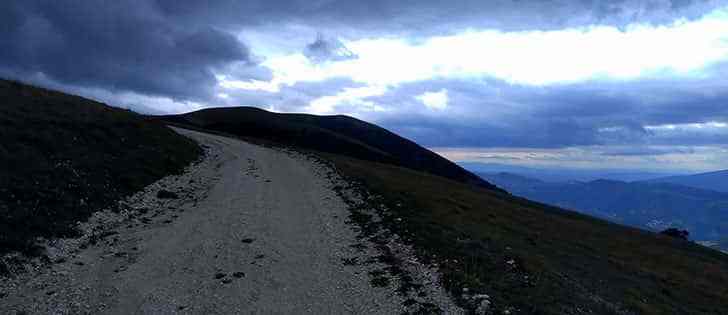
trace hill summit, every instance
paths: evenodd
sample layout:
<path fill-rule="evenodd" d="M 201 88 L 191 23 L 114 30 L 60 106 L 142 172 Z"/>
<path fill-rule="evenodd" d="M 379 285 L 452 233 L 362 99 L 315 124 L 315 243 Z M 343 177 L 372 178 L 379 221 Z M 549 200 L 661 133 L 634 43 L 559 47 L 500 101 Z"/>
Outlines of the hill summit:
<path fill-rule="evenodd" d="M 189 127 L 193 127 L 260 139 L 331 153 L 343 155 L 369 161 L 388 163 L 440 176 L 464 183 L 471 184 L 496 191 L 505 192 L 456 164 L 413 142 L 374 124 L 344 115 L 324 116 L 305 114 L 288 114 L 274 113 L 252 107 L 231 107 L 206 109 L 181 115 L 161 116 L 161 120 Z"/>

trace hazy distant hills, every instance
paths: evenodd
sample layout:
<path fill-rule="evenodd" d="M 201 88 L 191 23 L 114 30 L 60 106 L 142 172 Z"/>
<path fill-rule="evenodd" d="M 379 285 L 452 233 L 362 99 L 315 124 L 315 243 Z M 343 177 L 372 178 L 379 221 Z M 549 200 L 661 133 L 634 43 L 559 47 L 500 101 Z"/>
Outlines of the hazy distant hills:
<path fill-rule="evenodd" d="M 724 192 L 728 192 L 728 169 L 719 171 L 690 175 L 663 177 L 649 180 L 649 182 L 658 183 L 669 183 L 676 184 L 698 188 L 719 191 Z"/>
<path fill-rule="evenodd" d="M 586 169 L 564 168 L 552 168 L 527 166 L 522 166 L 494 163 L 466 162 L 457 163 L 472 172 L 481 173 L 495 173 L 506 172 L 520 175 L 549 182 L 582 181 L 590 181 L 600 179 L 604 179 L 624 181 L 628 182 L 649 180 L 688 174 L 673 172 L 643 171 L 628 169 Z"/>
<path fill-rule="evenodd" d="M 721 192 L 661 182 L 629 182 L 610 180 L 576 181 L 554 183 L 515 174 L 503 172 L 499 173 L 480 173 L 486 180 L 499 186 L 518 196 L 608 219 L 612 221 L 657 231 L 673 226 L 689 229 L 691 238 L 697 240 L 718 240 L 728 235 L 728 193 Z"/>

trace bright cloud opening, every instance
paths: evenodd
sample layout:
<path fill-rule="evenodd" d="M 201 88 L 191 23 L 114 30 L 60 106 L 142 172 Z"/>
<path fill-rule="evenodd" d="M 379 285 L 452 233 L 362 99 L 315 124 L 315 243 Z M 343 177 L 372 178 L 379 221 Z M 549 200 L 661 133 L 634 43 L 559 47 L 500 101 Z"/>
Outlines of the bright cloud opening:
<path fill-rule="evenodd" d="M 713 130 L 724 129 L 728 128 L 728 123 L 720 122 L 707 122 L 703 123 L 699 123 L 677 124 L 653 125 L 649 126 L 645 126 L 645 129 L 653 131 L 679 130 Z"/>
<path fill-rule="evenodd" d="M 448 105 L 448 100 L 449 102 L 447 91 L 445 88 L 437 92 L 427 92 L 415 97 L 427 107 L 434 110 L 444 110 Z"/>
<path fill-rule="evenodd" d="M 456 35 L 432 37 L 415 43 L 401 38 L 373 38 L 350 41 L 340 41 L 341 45 L 359 58 L 320 63 L 314 63 L 302 53 L 269 56 L 262 64 L 272 70 L 273 78 L 270 82 L 256 81 L 237 81 L 222 77 L 219 85 L 224 89 L 239 89 L 278 92 L 281 86 L 290 86 L 298 82 L 318 82 L 333 78 L 345 78 L 374 87 L 393 87 L 404 83 L 436 79 L 471 79 L 494 78 L 514 84 L 538 86 L 574 83 L 592 80 L 627 80 L 655 77 L 673 77 L 688 78 L 704 76 L 704 70 L 710 65 L 728 60 L 728 6 L 691 21 L 680 19 L 668 25 L 633 24 L 621 29 L 616 27 L 599 25 L 550 31 L 537 31 L 504 32 L 496 30 L 470 30 Z M 330 112 L 336 102 L 361 103 L 371 108 L 366 99 L 371 93 L 354 93 L 350 95 L 334 95 L 313 101 L 309 107 L 316 113 Z M 421 101 L 431 109 L 442 109 L 447 106 L 447 94 L 422 94 Z"/>
<path fill-rule="evenodd" d="M 710 108 L 725 89 L 724 64 L 728 64 L 728 6 L 690 20 L 678 17 L 666 24 L 637 23 L 625 26 L 593 25 L 552 30 L 505 31 L 493 29 L 470 29 L 453 35 L 422 38 L 414 41 L 404 37 L 373 37 L 354 40 L 335 39 L 353 58 L 334 58 L 325 62 L 314 62 L 304 54 L 305 43 L 297 52 L 271 50 L 260 65 L 272 71 L 272 81 L 237 81 L 232 77 L 218 77 L 221 93 L 235 95 L 231 90 L 240 89 L 252 92 L 280 93 L 302 82 L 324 83 L 329 80 L 352 82 L 357 87 L 324 89 L 317 87 L 317 93 L 328 93 L 306 101 L 301 110 L 318 114 L 350 114 L 376 121 L 397 121 L 395 114 L 404 111 L 428 111 L 440 117 L 458 120 L 488 113 L 487 128 L 508 130 L 510 124 L 529 121 L 528 113 L 553 111 L 556 122 L 533 120 L 537 125 L 532 129 L 542 131 L 536 138 L 523 140 L 517 130 L 511 135 L 531 152 L 545 141 L 562 141 L 565 146 L 586 143 L 615 144 L 636 141 L 643 145 L 663 145 L 693 143 L 717 148 L 728 133 L 728 128 L 722 115 L 673 118 L 668 115 L 641 119 L 640 115 L 657 114 L 663 105 L 668 112 L 674 97 L 680 96 L 686 100 L 703 99 L 701 108 Z M 659 161 L 664 168 L 705 169 L 716 167 L 728 157 L 722 153 L 711 158 L 707 152 L 702 155 L 682 152 L 676 155 L 662 154 L 652 156 L 612 155 L 588 146 L 589 155 L 578 150 L 540 152 L 540 158 L 526 158 L 512 152 L 498 157 L 488 152 L 495 161 L 511 158 L 507 163 L 539 163 L 568 164 L 572 166 L 595 167 L 605 163 L 628 165 L 651 165 Z M 556 104 L 575 100 L 595 107 L 627 102 L 610 110 L 592 112 L 614 115 L 599 123 L 593 136 L 588 121 L 579 123 L 581 115 L 593 120 L 587 108 L 560 109 Z M 573 99 L 558 99 L 560 91 L 596 86 L 593 105 L 580 94 Z M 435 139 L 442 133 L 417 126 L 406 126 L 410 136 Z M 649 110 L 637 111 L 635 119 L 622 117 L 620 112 L 643 105 Z M 561 132 L 572 120 L 578 129 L 572 134 Z M 455 133 L 463 141 L 479 143 L 454 129 L 447 132 Z M 653 86 L 675 86 L 665 94 Z M 464 157 L 449 151 L 451 159 L 460 160 Z M 502 143 L 486 137 L 484 143 Z M 466 82 L 461 86 L 452 86 L 453 82 Z"/>
<path fill-rule="evenodd" d="M 653 154 L 612 154 L 624 150 L 635 150 L 635 147 L 605 146 L 589 146 L 587 147 L 573 147 L 557 149 L 543 149 L 493 148 L 432 148 L 435 152 L 451 160 L 459 162 L 469 162 L 506 164 L 530 167 L 558 168 L 567 165 L 573 169 L 629 169 L 658 171 L 679 170 L 689 172 L 697 172 L 724 169 L 725 161 L 728 157 L 728 149 L 724 146 L 692 146 L 686 147 L 664 146 L 652 146 L 645 148 L 636 148 L 640 150 L 653 151 Z"/>
<path fill-rule="evenodd" d="M 340 104 L 350 104 L 359 107 L 369 108 L 373 111 L 383 111 L 384 109 L 373 102 L 364 100 L 365 98 L 384 94 L 387 89 L 383 86 L 366 86 L 368 87 L 354 88 L 347 88 L 335 95 L 322 97 L 311 101 L 307 109 L 310 112 L 316 114 L 329 114 L 335 112 L 335 107 Z"/>
<path fill-rule="evenodd" d="M 324 64 L 313 64 L 301 53 L 270 58 L 263 64 L 273 70 L 275 84 L 292 84 L 299 81 L 319 81 L 334 77 L 348 77 L 361 83 L 391 85 L 435 78 L 469 78 L 494 77 L 514 84 L 541 85 L 575 82 L 594 79 L 611 79 L 624 80 L 656 75 L 690 76 L 699 75 L 701 70 L 713 63 L 728 60 L 728 7 L 712 12 L 695 21 L 680 19 L 668 25 L 656 26 L 645 24 L 632 24 L 623 29 L 611 26 L 593 26 L 550 31 L 503 32 L 495 30 L 471 30 L 451 36 L 432 37 L 422 42 L 414 43 L 398 38 L 373 38 L 341 43 L 360 58 Z"/>

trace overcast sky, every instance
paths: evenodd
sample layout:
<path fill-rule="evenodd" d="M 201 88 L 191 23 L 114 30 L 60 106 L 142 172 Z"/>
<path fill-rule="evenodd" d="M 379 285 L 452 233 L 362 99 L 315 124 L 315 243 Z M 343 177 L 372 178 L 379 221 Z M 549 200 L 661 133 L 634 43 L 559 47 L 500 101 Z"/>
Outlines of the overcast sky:
<path fill-rule="evenodd" d="M 564 167 L 686 171 L 728 170 L 728 1 L 655 0 L 631 1 L 548 0 L 538 1 L 331 0 L 249 1 L 7 1 L 0 2 L 0 76 L 65 90 L 145 113 L 179 113 L 212 106 L 255 106 L 275 111 L 351 115 L 383 126 L 457 161 Z"/>

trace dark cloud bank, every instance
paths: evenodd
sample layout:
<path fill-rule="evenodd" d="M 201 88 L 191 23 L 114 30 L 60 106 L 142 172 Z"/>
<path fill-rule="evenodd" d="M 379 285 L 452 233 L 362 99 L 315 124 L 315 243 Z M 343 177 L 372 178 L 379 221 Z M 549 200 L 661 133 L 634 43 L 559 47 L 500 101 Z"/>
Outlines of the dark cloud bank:
<path fill-rule="evenodd" d="M 184 1 L 170 0 L 148 1 L 9 1 L 0 3 L 0 76 L 28 79 L 41 73 L 51 79 L 64 84 L 95 87 L 169 97 L 182 100 L 202 100 L 208 97 L 216 83 L 214 71 L 239 63 L 250 66 L 251 51 L 233 35 L 234 30 L 261 25 L 299 23 L 322 29 L 341 28 L 341 32 L 353 36 L 370 36 L 374 34 L 408 34 L 414 37 L 425 34 L 453 32 L 465 27 L 492 27 L 504 30 L 531 29 L 546 29 L 573 25 L 599 23 L 623 24 L 636 21 L 665 22 L 677 15 L 689 17 L 698 16 L 714 5 L 709 1 L 588 1 L 584 0 L 560 1 L 393 1 L 383 0 L 361 1 L 294 0 L 274 1 Z M 342 58 L 340 45 L 334 40 L 313 42 L 308 48 L 309 53 L 317 58 Z M 265 70 L 245 68 L 241 74 L 255 78 L 266 77 Z"/>
<path fill-rule="evenodd" d="M 5 75 L 23 79 L 41 73 L 53 80 L 66 84 L 134 92 L 150 95 L 166 96 L 176 99 L 205 99 L 216 84 L 212 69 L 224 67 L 236 62 L 249 62 L 250 51 L 231 34 L 213 26 L 185 27 L 176 21 L 161 14 L 154 4 L 141 1 L 69 1 L 7 1 L 0 5 L 0 46 L 4 47 L 0 52 L 0 68 Z"/>
<path fill-rule="evenodd" d="M 728 145 L 727 128 L 686 130 L 682 129 L 647 129 L 646 126 L 656 126 L 728 121 L 728 84 L 719 78 L 703 81 L 693 82 L 694 86 L 681 86 L 670 80 L 655 80 L 631 82 L 592 82 L 544 87 L 514 86 L 499 80 L 473 81 L 451 80 L 434 80 L 404 84 L 370 100 L 385 104 L 397 104 L 394 111 L 379 114 L 376 118 L 380 123 L 425 145 L 437 147 L 506 147 L 559 148 L 590 145 Z M 447 89 L 451 104 L 447 112 L 425 112 L 423 105 L 411 96 L 442 89 Z"/>
<path fill-rule="evenodd" d="M 113 92 L 127 92 L 209 104 L 214 96 L 218 72 L 239 79 L 271 80 L 270 70 L 259 66 L 255 51 L 234 36 L 238 31 L 259 26 L 302 24 L 314 29 L 331 30 L 350 39 L 383 35 L 405 36 L 415 41 L 422 36 L 452 33 L 467 27 L 507 30 L 539 29 L 546 30 L 578 25 L 605 24 L 623 26 L 632 22 L 669 23 L 677 17 L 696 18 L 715 7 L 715 1 L 589 1 L 585 0 L 525 1 L 394 1 L 382 0 L 360 1 L 161 1 L 2 1 L 0 7 L 0 76 L 38 82 L 56 82 L 64 86 L 101 89 Z M 390 107 L 393 111 L 365 116 L 429 146 L 495 146 L 548 148 L 600 144 L 676 144 L 727 143 L 728 138 L 720 134 L 666 132 L 658 134 L 643 127 L 653 125 L 728 120 L 727 91 L 723 86 L 674 89 L 672 82 L 662 81 L 621 85 L 617 83 L 590 83 L 542 88 L 514 86 L 494 80 L 475 82 L 432 80 L 401 85 L 384 95 L 369 99 Z M 300 110 L 312 100 L 358 85 L 345 77 L 315 83 L 300 83 L 282 88 L 281 93 L 236 91 L 229 105 L 248 105 L 271 106 L 290 111 Z M 355 58 L 336 38 L 320 37 L 301 49 L 314 62 Z M 447 114 L 428 112 L 413 97 L 427 91 L 435 91 L 447 88 L 451 104 Z M 347 112 L 358 112 L 344 104 L 340 109 Z M 647 101 L 656 94 L 664 101 Z"/>

